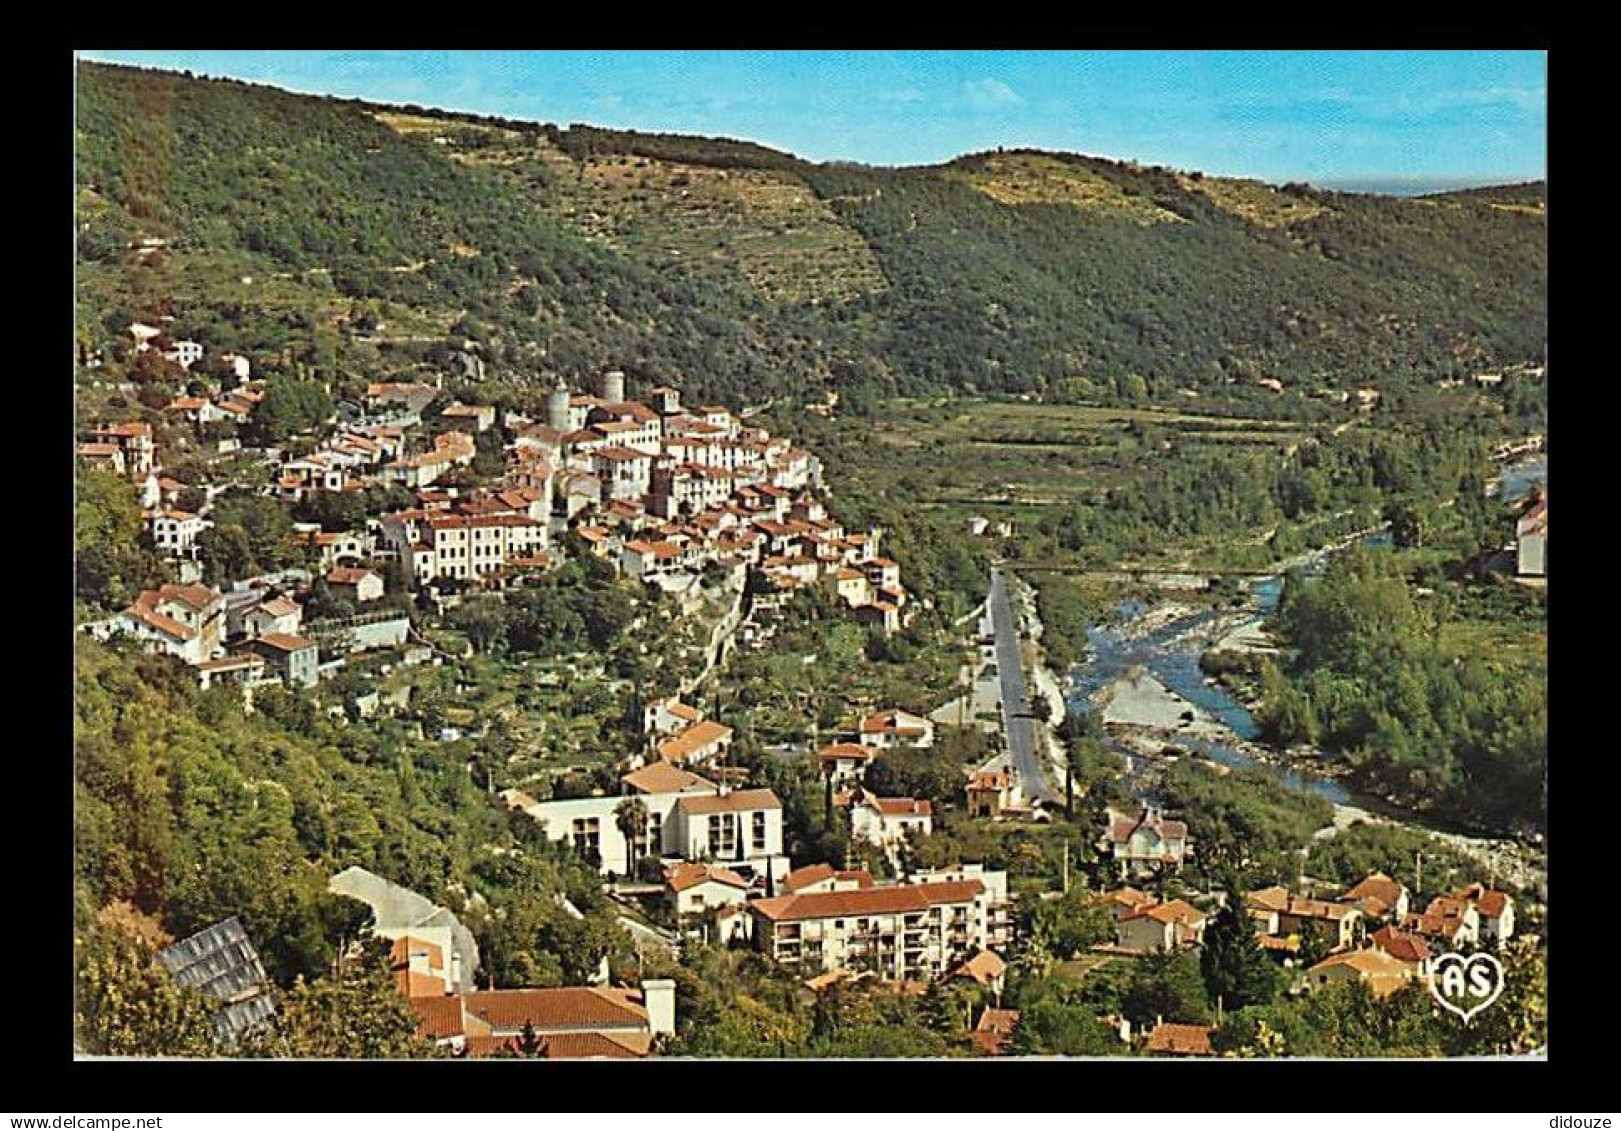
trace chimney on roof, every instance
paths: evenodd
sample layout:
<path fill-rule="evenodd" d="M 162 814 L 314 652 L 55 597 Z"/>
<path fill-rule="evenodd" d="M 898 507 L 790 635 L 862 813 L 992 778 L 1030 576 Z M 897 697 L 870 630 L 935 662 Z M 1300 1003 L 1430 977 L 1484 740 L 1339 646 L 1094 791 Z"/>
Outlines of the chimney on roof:
<path fill-rule="evenodd" d="M 643 1003 L 647 1013 L 650 1032 L 655 1036 L 675 1034 L 675 983 L 672 979 L 662 978 L 642 981 Z"/>

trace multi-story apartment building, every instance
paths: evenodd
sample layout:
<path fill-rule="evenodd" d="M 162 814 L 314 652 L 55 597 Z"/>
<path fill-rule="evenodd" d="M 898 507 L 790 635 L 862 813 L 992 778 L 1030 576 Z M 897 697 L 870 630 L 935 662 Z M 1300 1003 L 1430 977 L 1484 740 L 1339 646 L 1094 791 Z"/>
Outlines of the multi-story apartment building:
<path fill-rule="evenodd" d="M 911 884 L 979 882 L 985 888 L 982 903 L 986 946 L 992 949 L 1002 949 L 1013 941 L 1015 931 L 1012 900 L 1009 894 L 1008 877 L 1005 870 L 989 870 L 981 863 L 967 863 L 958 865 L 931 869 L 915 870 L 907 875 L 906 881 Z"/>
<path fill-rule="evenodd" d="M 783 852 L 782 803 L 770 789 L 698 792 L 685 789 L 635 795 L 647 815 L 646 829 L 636 831 L 636 855 L 709 862 L 777 878 L 787 875 L 789 863 Z M 502 799 L 539 822 L 549 840 L 564 842 L 597 861 L 601 872 L 625 876 L 630 868 L 631 850 L 620 811 L 627 797 L 609 796 L 538 802 L 516 791 L 508 791 Z"/>
<path fill-rule="evenodd" d="M 547 524 L 526 515 L 509 514 L 466 515 L 446 512 L 409 511 L 383 517 L 380 524 L 388 542 L 398 551 L 407 582 L 414 588 L 438 578 L 465 580 L 483 580 L 517 561 L 543 553 L 547 544 Z"/>
<path fill-rule="evenodd" d="M 934 981 L 990 945 L 986 885 L 977 879 L 792 895 L 756 900 L 747 905 L 754 918 L 753 935 L 756 947 L 787 968 L 806 973 L 843 969 L 868 971 L 885 980 Z"/>

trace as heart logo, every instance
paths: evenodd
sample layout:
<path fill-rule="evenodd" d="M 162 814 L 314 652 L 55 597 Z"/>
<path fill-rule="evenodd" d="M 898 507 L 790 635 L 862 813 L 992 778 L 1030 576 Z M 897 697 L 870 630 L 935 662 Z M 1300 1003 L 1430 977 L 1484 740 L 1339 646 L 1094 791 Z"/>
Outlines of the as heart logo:
<path fill-rule="evenodd" d="M 1466 956 L 1453 951 L 1438 957 L 1431 968 L 1428 979 L 1430 992 L 1443 1007 L 1459 1016 L 1465 1024 L 1496 1001 L 1504 989 L 1504 971 L 1498 959 L 1490 953 L 1481 952 Z"/>

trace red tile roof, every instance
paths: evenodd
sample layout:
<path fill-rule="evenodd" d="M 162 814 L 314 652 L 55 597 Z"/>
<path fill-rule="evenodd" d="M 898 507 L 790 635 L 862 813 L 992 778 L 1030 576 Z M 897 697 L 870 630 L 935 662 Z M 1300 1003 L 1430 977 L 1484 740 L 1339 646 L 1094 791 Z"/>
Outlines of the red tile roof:
<path fill-rule="evenodd" d="M 690 725 L 674 736 L 660 743 L 656 749 L 660 757 L 673 762 L 680 762 L 709 747 L 730 740 L 733 732 L 730 728 L 709 719 Z"/>
<path fill-rule="evenodd" d="M 756 900 L 749 905 L 756 915 L 774 921 L 792 921 L 906 913 L 924 911 L 931 905 L 921 892 L 923 887 L 936 885 L 904 885 L 848 891 L 806 893 Z"/>
<path fill-rule="evenodd" d="M 1161 923 L 1191 926 L 1205 920 L 1208 916 L 1179 898 L 1163 903 L 1154 904 L 1145 908 L 1141 907 L 1136 911 L 1126 917 L 1126 921 L 1143 917 L 1147 917 Z"/>
<path fill-rule="evenodd" d="M 796 869 L 785 874 L 779 886 L 789 894 L 797 893 L 800 889 L 834 878 L 835 871 L 830 864 L 824 862 Z"/>
<path fill-rule="evenodd" d="M 1412 972 L 1407 964 L 1383 950 L 1371 948 L 1333 955 L 1308 969 L 1308 975 L 1337 967 L 1345 967 L 1355 971 L 1359 979 L 1366 982 L 1377 996 L 1384 996 L 1395 991 L 1411 978 Z"/>
<path fill-rule="evenodd" d="M 651 1034 L 635 1033 L 619 1033 L 582 1032 L 553 1034 L 545 1038 L 539 1055 L 545 1059 L 640 1059 L 649 1055 L 651 1050 Z"/>
<path fill-rule="evenodd" d="M 676 803 L 677 808 L 688 814 L 706 814 L 724 812 L 781 809 L 781 802 L 770 789 L 736 790 L 723 795 L 711 795 L 695 794 L 682 796 Z"/>
<path fill-rule="evenodd" d="M 863 733 L 886 733 L 910 736 L 920 736 L 927 732 L 927 720 L 898 709 L 890 709 L 868 717 L 861 722 L 860 728 Z"/>
<path fill-rule="evenodd" d="M 991 950 L 980 950 L 971 958 L 960 966 L 953 972 L 953 976 L 969 978 L 982 985 L 988 985 L 1005 973 L 1007 963 Z"/>
<path fill-rule="evenodd" d="M 1404 962 L 1415 963 L 1428 959 L 1431 955 L 1432 951 L 1427 941 L 1420 936 L 1387 925 L 1376 932 L 1370 937 L 1370 941 L 1375 947 Z"/>
<path fill-rule="evenodd" d="M 1152 1054 L 1209 1056 L 1214 1054 L 1210 1042 L 1211 1026 L 1183 1024 L 1163 1022 L 1155 1026 L 1149 1037 L 1145 1050 Z"/>
<path fill-rule="evenodd" d="M 877 754 L 872 748 L 846 742 L 833 744 L 823 748 L 819 753 L 819 758 L 824 761 L 845 760 L 871 761 L 876 758 Z"/>
<path fill-rule="evenodd" d="M 1112 814 L 1110 837 L 1116 843 L 1125 844 L 1139 827 L 1153 831 L 1164 840 L 1186 839 L 1187 827 L 1185 823 L 1159 817 L 1149 818 L 1147 813 L 1134 817 L 1129 814 Z"/>
<path fill-rule="evenodd" d="M 1382 872 L 1376 872 L 1369 875 L 1345 893 L 1344 899 L 1353 902 L 1372 897 L 1388 908 L 1396 905 L 1405 889 L 1401 884 Z"/>
<path fill-rule="evenodd" d="M 520 1031 L 527 1022 L 537 1031 L 609 1028 L 647 1028 L 647 1013 L 631 992 L 603 987 L 565 987 L 561 988 L 473 991 L 465 995 L 467 1011 L 481 1018 L 498 1032 Z"/>
<path fill-rule="evenodd" d="M 683 862 L 665 872 L 665 882 L 675 892 L 684 891 L 707 882 L 712 882 L 744 890 L 749 890 L 749 883 L 731 869 L 694 862 Z"/>
<path fill-rule="evenodd" d="M 665 761 L 656 761 L 639 769 L 623 775 L 620 780 L 638 792 L 645 794 L 663 794 L 703 790 L 713 792 L 717 787 L 714 782 Z"/>
<path fill-rule="evenodd" d="M 441 1039 L 465 1035 L 462 1007 L 462 999 L 456 996 L 412 997 L 409 1004 L 418 1017 L 417 1034 L 430 1039 Z"/>
<path fill-rule="evenodd" d="M 932 805 L 931 801 L 908 798 L 889 798 L 875 797 L 871 800 L 881 814 L 889 816 L 926 817 L 932 816 Z"/>
<path fill-rule="evenodd" d="M 256 642 L 265 644 L 279 651 L 288 652 L 294 652 L 317 646 L 315 641 L 304 637 L 282 633 L 268 633 L 256 638 Z"/>
<path fill-rule="evenodd" d="M 975 1045 L 988 1056 L 1000 1055 L 1006 1047 L 1020 1019 L 1020 1011 L 987 1007 L 982 1013 L 972 1036 Z"/>
<path fill-rule="evenodd" d="M 368 577 L 377 576 L 372 570 L 363 568 L 349 567 L 340 566 L 333 569 L 326 575 L 326 580 L 329 585 L 340 586 L 350 586 L 357 585 Z"/>

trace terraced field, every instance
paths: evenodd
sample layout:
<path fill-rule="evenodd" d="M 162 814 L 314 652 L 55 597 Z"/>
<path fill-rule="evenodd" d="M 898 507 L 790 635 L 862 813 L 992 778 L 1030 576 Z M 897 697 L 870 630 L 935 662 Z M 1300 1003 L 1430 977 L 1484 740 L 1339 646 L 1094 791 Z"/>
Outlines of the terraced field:
<path fill-rule="evenodd" d="M 1066 205 L 1144 225 L 1185 222 L 1183 218 L 1140 195 L 1132 195 L 1114 181 L 1080 165 L 1036 154 L 999 154 L 976 160 L 971 168 L 951 168 L 944 176 L 965 182 L 992 200 L 1009 205 L 1051 204 Z"/>
<path fill-rule="evenodd" d="M 618 153 L 576 161 L 543 138 L 505 129 L 380 112 L 377 120 L 402 133 L 444 138 L 451 157 L 466 164 L 490 167 L 521 181 L 533 191 L 537 206 L 596 242 L 649 260 L 682 267 L 730 284 L 745 286 L 773 304 L 841 302 L 889 287 L 877 258 L 858 235 L 796 175 L 783 171 L 741 168 L 725 169 Z"/>

